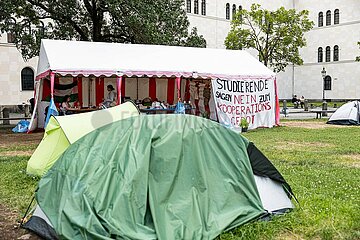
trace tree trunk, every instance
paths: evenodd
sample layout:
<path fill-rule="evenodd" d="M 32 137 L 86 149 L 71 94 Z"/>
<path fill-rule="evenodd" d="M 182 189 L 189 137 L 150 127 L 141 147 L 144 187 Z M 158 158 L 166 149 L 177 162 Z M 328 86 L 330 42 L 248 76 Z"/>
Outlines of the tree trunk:
<path fill-rule="evenodd" d="M 96 22 L 93 23 L 93 34 L 92 39 L 94 42 L 98 42 L 102 40 L 101 29 L 102 28 L 99 19 L 94 19 Z"/>

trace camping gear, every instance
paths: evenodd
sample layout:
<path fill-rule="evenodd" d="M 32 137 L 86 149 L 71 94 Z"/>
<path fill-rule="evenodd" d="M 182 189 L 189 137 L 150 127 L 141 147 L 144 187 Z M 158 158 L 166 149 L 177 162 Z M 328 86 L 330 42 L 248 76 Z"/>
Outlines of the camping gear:
<path fill-rule="evenodd" d="M 171 114 L 169 115 L 143 115 L 127 118 L 96 129 L 69 146 L 59 159 L 40 180 L 36 193 L 37 213 L 23 226 L 44 236 L 51 236 L 56 232 L 57 238 L 76 239 L 212 239 L 223 232 L 272 213 L 283 212 L 294 207 L 290 200 L 292 193 L 291 188 L 272 164 L 254 145 L 241 135 L 213 121 L 191 115 Z"/>
<path fill-rule="evenodd" d="M 185 107 L 184 103 L 183 103 L 180 101 L 178 101 L 177 105 L 176 103 L 175 112 L 177 114 L 185 114 Z"/>
<path fill-rule="evenodd" d="M 16 126 L 12 129 L 12 132 L 17 133 L 26 133 L 28 131 L 28 127 L 30 123 L 29 121 L 25 120 L 20 120 Z"/>
<path fill-rule="evenodd" d="M 234 105 L 238 104 L 238 111 L 233 111 L 233 115 L 246 115 L 250 111 L 256 116 L 249 126 L 250 129 L 258 127 L 271 127 L 279 123 L 279 109 L 275 74 L 250 54 L 242 50 L 235 50 L 165 46 L 111 43 L 53 40 L 42 40 L 41 44 L 35 84 L 36 88 L 35 95 L 36 102 L 35 113 L 31 121 L 30 131 L 44 127 L 44 110 L 52 97 L 56 101 L 66 94 L 70 94 L 79 101 L 81 106 L 85 107 L 98 106 L 104 96 L 108 84 L 116 85 L 117 99 L 120 104 L 122 97 L 129 97 L 134 100 L 149 98 L 154 99 L 158 98 L 160 102 L 167 101 L 171 105 L 175 104 L 174 99 L 182 98 L 186 102 L 191 101 L 192 108 L 196 108 L 196 100 L 199 108 L 210 107 L 210 119 L 224 121 L 226 117 L 216 113 L 219 109 L 213 92 L 208 100 L 203 89 L 209 88 L 211 84 L 202 86 L 195 92 L 190 90 L 190 82 L 194 80 L 202 80 L 215 81 L 219 80 L 236 82 L 238 90 L 230 103 L 230 109 Z M 121 57 L 121 61 L 114 61 L 114 56 Z M 260 81 L 263 87 L 259 92 Z M 205 98 L 208 102 L 204 103 Z"/>
<path fill-rule="evenodd" d="M 360 102 L 358 101 L 353 101 L 345 104 L 335 111 L 332 115 L 327 122 L 328 124 L 349 125 L 359 125 L 360 123 Z"/>
<path fill-rule="evenodd" d="M 45 129 L 49 121 L 51 116 L 58 116 L 59 114 L 59 113 L 56 106 L 55 107 L 54 99 L 51 99 L 50 102 L 49 106 L 45 108 L 48 108 L 46 109 L 45 110 L 45 114 L 46 116 L 44 128 L 45 126 Z"/>
<path fill-rule="evenodd" d="M 73 143 L 88 133 L 108 124 L 133 116 L 139 115 L 139 111 L 132 102 L 128 102 L 115 107 L 97 111 L 72 115 L 60 116 L 51 116 L 48 124 L 45 130 L 44 137 L 29 160 L 27 166 L 27 173 L 32 175 L 41 176 L 47 171 L 67 148 Z"/>

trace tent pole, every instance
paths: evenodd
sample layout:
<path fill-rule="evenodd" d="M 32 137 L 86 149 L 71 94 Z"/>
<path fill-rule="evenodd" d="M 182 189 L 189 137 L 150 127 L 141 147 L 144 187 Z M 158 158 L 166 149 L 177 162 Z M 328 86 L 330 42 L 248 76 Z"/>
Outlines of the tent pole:
<path fill-rule="evenodd" d="M 278 127 L 280 124 L 280 109 L 278 93 L 277 86 L 276 76 L 274 79 L 275 96 L 275 123 Z"/>
<path fill-rule="evenodd" d="M 138 77 L 136 77 L 137 81 L 136 94 L 136 99 L 139 100 L 139 82 Z"/>
<path fill-rule="evenodd" d="M 20 225 L 22 227 L 25 221 L 25 219 L 33 202 L 35 198 L 35 194 L 34 194 L 30 203 L 28 206 L 28 207 L 23 217 L 21 218 Z"/>
<path fill-rule="evenodd" d="M 181 77 L 176 77 L 176 83 L 177 89 L 177 93 L 178 101 L 180 99 L 181 95 Z"/>
<path fill-rule="evenodd" d="M 122 95 L 121 97 L 122 83 L 122 76 L 117 76 L 116 80 L 117 88 L 117 95 L 118 97 L 117 102 L 119 106 L 121 103 L 121 99 Z"/>
<path fill-rule="evenodd" d="M 51 95 L 51 99 L 53 99 L 54 95 L 54 86 L 55 74 L 54 72 L 50 72 L 50 86 L 51 84 L 50 88 L 51 92 L 50 91 Z"/>
<path fill-rule="evenodd" d="M 79 107 L 81 108 L 83 105 L 83 100 L 82 85 L 82 77 L 79 77 L 78 75 L 77 79 L 78 93 L 78 97 Z"/>

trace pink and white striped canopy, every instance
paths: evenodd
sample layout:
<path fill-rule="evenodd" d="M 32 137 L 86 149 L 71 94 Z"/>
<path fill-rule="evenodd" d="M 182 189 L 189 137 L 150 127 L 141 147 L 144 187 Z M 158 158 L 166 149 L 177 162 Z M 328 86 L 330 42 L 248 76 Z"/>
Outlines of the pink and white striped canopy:
<path fill-rule="evenodd" d="M 76 76 L 80 75 L 87 76 L 91 75 L 100 76 L 120 76 L 124 75 L 128 76 L 169 77 L 221 78 L 235 79 L 252 78 L 264 78 L 275 77 L 274 73 L 247 52 L 242 50 L 233 50 L 168 46 L 127 44 L 115 43 L 90 42 L 55 40 L 42 40 L 37 71 L 37 79 L 47 75 L 50 71 L 62 75 L 69 75 Z"/>

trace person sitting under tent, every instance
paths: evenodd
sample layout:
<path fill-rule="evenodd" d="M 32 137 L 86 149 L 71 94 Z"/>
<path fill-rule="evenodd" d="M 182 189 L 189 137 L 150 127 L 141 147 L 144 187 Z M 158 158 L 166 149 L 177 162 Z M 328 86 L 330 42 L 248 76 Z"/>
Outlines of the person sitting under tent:
<path fill-rule="evenodd" d="M 154 109 L 164 109 L 166 108 L 165 104 L 161 102 L 156 98 L 155 99 L 152 103 L 151 108 Z"/>
<path fill-rule="evenodd" d="M 69 95 L 65 95 L 67 96 L 64 96 L 63 101 L 60 106 L 60 114 L 63 115 L 69 115 L 74 113 L 72 111 L 73 109 L 70 104 L 70 101 L 71 99 Z"/>
<path fill-rule="evenodd" d="M 142 105 L 147 107 L 152 106 L 152 101 L 150 97 L 147 97 L 142 100 Z"/>
<path fill-rule="evenodd" d="M 102 105 L 106 108 L 108 108 L 116 105 L 116 94 L 114 87 L 110 84 L 108 85 L 107 86 L 108 95 L 107 96 L 101 104 Z"/>

